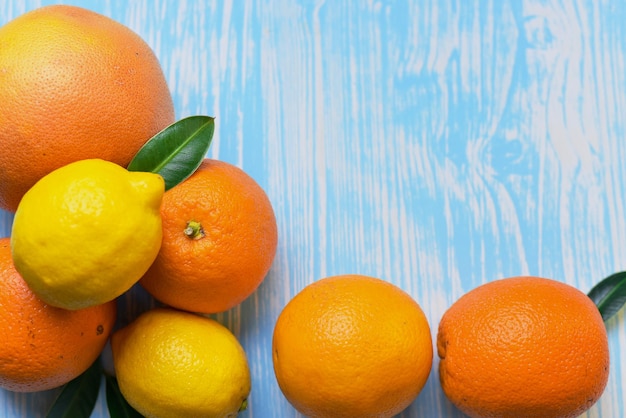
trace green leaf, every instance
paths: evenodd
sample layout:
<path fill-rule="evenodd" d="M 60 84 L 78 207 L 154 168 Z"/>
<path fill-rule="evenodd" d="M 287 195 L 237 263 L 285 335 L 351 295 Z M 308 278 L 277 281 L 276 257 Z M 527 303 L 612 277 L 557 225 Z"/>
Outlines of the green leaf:
<path fill-rule="evenodd" d="M 66 384 L 45 417 L 50 418 L 89 418 L 93 412 L 99 392 L 101 380 L 102 368 L 99 357 L 85 372 Z"/>
<path fill-rule="evenodd" d="M 214 118 L 207 116 L 190 116 L 174 123 L 152 137 L 135 155 L 127 168 L 130 171 L 138 171 L 158 173 L 164 178 L 166 191 L 188 178 L 198 167 L 206 155 L 210 146 L 214 131 Z"/>
<path fill-rule="evenodd" d="M 588 295 L 594 302 L 600 311 L 602 317 L 605 322 L 620 311 L 620 310 L 626 303 L 626 270 L 609 276 L 598 283 L 589 291 Z"/>
<path fill-rule="evenodd" d="M 111 418 L 142 418 L 141 414 L 131 407 L 123 396 L 119 388 L 116 378 L 106 374 L 106 398 L 109 414 Z"/>

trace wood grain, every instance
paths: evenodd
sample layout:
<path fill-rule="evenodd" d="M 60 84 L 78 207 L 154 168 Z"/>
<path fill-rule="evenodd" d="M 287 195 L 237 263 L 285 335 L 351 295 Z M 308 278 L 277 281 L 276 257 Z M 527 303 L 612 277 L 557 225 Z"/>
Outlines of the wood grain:
<path fill-rule="evenodd" d="M 126 2 L 85 0 L 73 2 L 110 16 L 134 29 L 152 46 L 161 61 L 173 94 L 178 118 L 198 113 L 216 116 L 216 134 L 209 156 L 239 165 L 263 186 L 275 207 L 280 233 L 279 250 L 272 270 L 257 292 L 240 306 L 216 317 L 236 333 L 248 353 L 253 379 L 250 407 L 243 417 L 298 417 L 276 386 L 271 363 L 271 336 L 275 319 L 288 300 L 309 283 L 328 275 L 357 272 L 387 279 L 408 291 L 423 307 L 435 336 L 440 317 L 451 303 L 474 286 L 499 278 L 527 274 L 555 278 L 587 291 L 599 280 L 626 267 L 626 147 L 625 2 L 604 0 L 366 1 L 281 0 L 236 2 L 168 0 Z M 585 417 L 626 417 L 626 350 L 626 319 L 623 311 L 608 323 L 612 361 L 606 393 Z M 439 389 L 436 360 L 426 388 L 402 417 L 462 417 Z M 36 394 L 0 393 L 0 417 L 43 416 L 56 391 Z M 153 303 L 140 289 L 120 299 L 122 323 Z M 0 24 L 39 5 L 53 1 L 7 1 L 0 4 Z M 12 215 L 0 211 L 0 233 L 9 236 Z M 108 417 L 102 395 L 93 417 Z"/>

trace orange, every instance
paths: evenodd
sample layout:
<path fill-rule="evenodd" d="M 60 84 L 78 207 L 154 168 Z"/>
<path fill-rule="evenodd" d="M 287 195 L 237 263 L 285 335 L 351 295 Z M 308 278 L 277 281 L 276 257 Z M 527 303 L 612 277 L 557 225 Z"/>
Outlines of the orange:
<path fill-rule="evenodd" d="M 288 303 L 278 317 L 273 334 L 273 362 L 275 375 L 280 388 L 287 399 L 300 413 L 312 417 L 392 417 L 408 407 L 416 398 L 425 384 L 431 369 L 433 353 L 432 341 L 428 322 L 419 305 L 406 293 L 395 285 L 377 278 L 357 275 L 343 275 L 322 279 L 306 287 Z"/>
<path fill-rule="evenodd" d="M 112 19 L 82 8 L 63 5 L 55 5 L 36 9 L 20 16 L 0 28 L 0 159 L 0 207 L 14 212 L 22 196 L 39 179 L 55 169 L 77 160 L 99 158 L 127 166 L 134 155 L 147 140 L 174 121 L 173 102 L 160 65 L 152 50 L 136 33 Z"/>
<path fill-rule="evenodd" d="M 553 280 L 534 277 L 515 277 L 491 282 L 478 287 L 464 295 L 447 310 L 440 323 L 437 339 L 440 381 L 446 395 L 460 410 L 472 417 L 524 418 L 529 417 L 554 418 L 577 417 L 592 406 L 600 397 L 607 383 L 609 370 L 609 353 L 606 329 L 598 309 L 587 296 L 572 286 Z"/>
<path fill-rule="evenodd" d="M 206 158 L 193 175 L 164 194 L 161 209 L 163 236 L 161 248 L 154 262 L 139 283 L 158 300 L 178 309 L 201 313 L 215 313 L 225 311 L 239 304 L 255 291 L 269 271 L 275 255 L 277 246 L 277 227 L 272 205 L 262 188 L 244 171 L 228 163 Z"/>
<path fill-rule="evenodd" d="M 44 303 L 33 294 L 14 267 L 12 262 L 9 238 L 1 238 L 0 243 L 0 334 L 3 340 L 0 346 L 0 387 L 11 391 L 22 392 L 31 392 L 51 389 L 65 384 L 85 371 L 97 358 L 103 349 L 114 325 L 116 314 L 116 301 L 81 310 L 71 311 L 49 306 Z"/>

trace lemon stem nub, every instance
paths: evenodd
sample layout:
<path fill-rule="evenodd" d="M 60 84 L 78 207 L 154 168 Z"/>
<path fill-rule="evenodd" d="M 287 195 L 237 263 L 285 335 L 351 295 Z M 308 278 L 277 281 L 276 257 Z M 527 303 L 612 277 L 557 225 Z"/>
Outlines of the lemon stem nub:
<path fill-rule="evenodd" d="M 238 411 L 238 412 L 242 412 L 246 410 L 248 406 L 248 398 L 244 399 Z"/>
<path fill-rule="evenodd" d="M 184 233 L 188 238 L 196 240 L 203 238 L 205 235 L 204 231 L 201 224 L 199 222 L 195 221 L 188 221 L 188 222 L 184 231 Z"/>

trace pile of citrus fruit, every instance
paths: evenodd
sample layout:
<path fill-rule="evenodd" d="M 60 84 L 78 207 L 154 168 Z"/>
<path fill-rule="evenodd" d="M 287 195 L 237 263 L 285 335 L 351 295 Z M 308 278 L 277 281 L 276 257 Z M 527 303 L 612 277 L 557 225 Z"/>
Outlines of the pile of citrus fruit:
<path fill-rule="evenodd" d="M 0 239 L 0 387 L 13 391 L 33 392 L 59 387 L 82 374 L 97 360 L 110 337 L 115 377 L 125 401 L 146 417 L 230 417 L 245 409 L 252 384 L 246 353 L 233 333 L 207 315 L 228 310 L 248 299 L 267 275 L 277 250 L 277 225 L 270 200 L 258 184 L 240 168 L 202 156 L 175 182 L 166 171 L 129 170 L 144 148 L 175 123 L 172 99 L 157 59 L 143 40 L 126 27 L 106 17 L 78 7 L 48 6 L 26 13 L 0 29 L 0 208 L 15 212 L 11 236 Z M 598 401 L 607 383 L 609 368 L 608 340 L 602 316 L 591 299 L 573 287 L 554 280 L 532 277 L 518 277 L 493 281 L 468 292 L 449 308 L 440 322 L 436 338 L 440 383 L 447 398 L 470 417 L 577 417 Z M 311 417 L 391 417 L 406 409 L 419 395 L 431 373 L 434 352 L 430 326 L 419 304 L 406 292 L 385 280 L 358 275 L 328 277 L 310 284 L 288 302 L 276 320 L 271 350 L 276 382 L 287 399 L 299 412 Z M 116 299 L 138 283 L 161 304 L 143 313 L 126 326 L 116 329 Z M 152 147 L 147 158 L 159 159 L 158 148 Z"/>
<path fill-rule="evenodd" d="M 11 391 L 39 391 L 58 387 L 81 375 L 95 362 L 111 336 L 113 363 L 119 389 L 130 405 L 146 417 L 229 417 L 246 408 L 251 380 L 245 352 L 232 332 L 206 315 L 223 312 L 238 305 L 255 291 L 270 269 L 277 247 L 277 227 L 271 203 L 261 187 L 245 172 L 230 164 L 201 157 L 173 187 L 165 188 L 171 180 L 166 173 L 128 170 L 146 144 L 175 124 L 173 104 L 160 64 L 147 44 L 130 29 L 106 17 L 76 6 L 48 6 L 26 13 L 0 28 L 0 208 L 15 213 L 10 237 L 0 239 L 0 332 L 6 339 L 0 346 L 0 386 Z M 143 313 L 128 325 L 116 330 L 116 299 L 139 282 L 161 305 Z M 147 157 L 158 158 L 158 150 Z"/>

